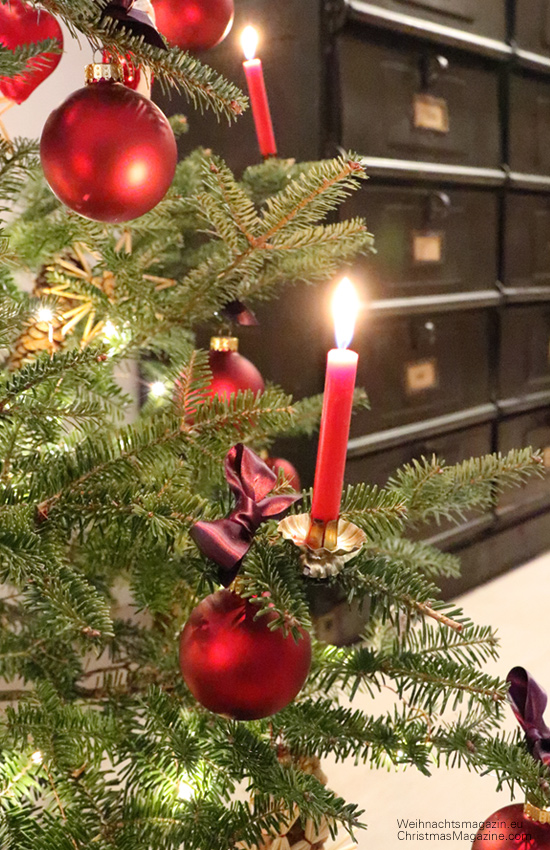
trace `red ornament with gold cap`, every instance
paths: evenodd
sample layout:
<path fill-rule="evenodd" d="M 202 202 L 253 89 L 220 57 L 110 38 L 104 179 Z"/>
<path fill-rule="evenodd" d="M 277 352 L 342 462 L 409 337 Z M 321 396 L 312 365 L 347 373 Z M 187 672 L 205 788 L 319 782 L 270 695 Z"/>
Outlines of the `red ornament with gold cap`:
<path fill-rule="evenodd" d="M 49 40 L 56 40 L 62 52 L 63 46 L 63 34 L 58 21 L 48 12 L 17 0 L 0 3 L 0 42 L 4 48 L 12 50 L 19 46 L 38 43 Z M 22 104 L 39 85 L 56 69 L 63 52 L 55 53 L 49 52 L 29 59 L 24 72 L 14 77 L 0 77 L 0 91 L 4 98 L 12 103 Z"/>
<path fill-rule="evenodd" d="M 488 818 L 476 835 L 471 848 L 485 848 L 485 850 L 550 850 L 550 812 L 540 809 L 528 804 L 511 804 L 497 811 Z"/>
<path fill-rule="evenodd" d="M 311 641 L 308 633 L 300 627 L 297 641 L 292 633 L 279 628 L 273 630 L 268 627 L 276 618 L 276 614 L 270 612 L 258 618 L 258 606 L 229 590 L 220 590 L 203 600 L 193 611 L 181 634 L 180 643 L 180 667 L 184 679 L 195 698 L 208 710 L 240 720 L 255 720 L 274 714 L 292 702 L 305 683 L 311 665 Z"/>
<path fill-rule="evenodd" d="M 41 161 L 46 179 L 55 195 L 72 210 L 89 219 L 115 223 L 124 222 L 140 217 L 155 207 L 165 195 L 173 178 L 177 162 L 177 148 L 173 132 L 164 113 L 147 98 L 123 85 L 123 74 L 120 65 L 99 63 L 86 67 L 86 86 L 73 93 L 49 116 L 42 133 L 40 148 Z"/>
<path fill-rule="evenodd" d="M 486 819 L 473 840 L 472 848 L 487 848 L 487 850 L 550 850 L 550 811 L 528 801 L 524 804 L 516 803 L 503 807 Z M 547 702 L 547 694 L 524 667 L 516 666 L 508 673 L 507 680 L 509 686 L 508 699 L 514 714 L 525 733 L 525 746 L 534 759 L 550 766 L 550 729 L 546 724 L 543 717 Z"/>
<path fill-rule="evenodd" d="M 264 392 L 265 384 L 261 374 L 254 364 L 238 352 L 238 337 L 217 336 L 211 338 L 209 356 L 209 363 L 212 374 L 212 379 L 208 389 L 209 396 L 225 399 L 238 392 L 249 390 L 255 393 Z"/>

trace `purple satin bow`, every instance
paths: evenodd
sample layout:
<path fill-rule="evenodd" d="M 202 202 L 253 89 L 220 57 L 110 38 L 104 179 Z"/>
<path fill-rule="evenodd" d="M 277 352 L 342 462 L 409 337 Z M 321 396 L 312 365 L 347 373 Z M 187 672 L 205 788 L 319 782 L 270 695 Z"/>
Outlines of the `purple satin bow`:
<path fill-rule="evenodd" d="M 297 494 L 291 494 L 268 496 L 277 482 L 277 477 L 258 456 L 243 444 L 237 444 L 230 449 L 225 460 L 225 477 L 236 499 L 236 506 L 228 518 L 207 522 L 200 521 L 193 526 L 190 533 L 192 538 L 202 553 L 216 563 L 220 568 L 220 581 L 225 587 L 229 586 L 239 572 L 242 560 L 249 550 L 255 533 L 261 523 L 269 519 L 278 519 L 287 511 L 294 502 L 302 497 Z"/>
<path fill-rule="evenodd" d="M 515 716 L 526 734 L 527 741 L 531 754 L 546 765 L 550 765 L 550 730 L 546 725 L 543 719 L 543 715 L 546 708 L 548 699 L 546 693 L 523 667 L 518 666 L 513 668 L 508 674 L 507 679 L 509 686 L 508 698 Z"/>

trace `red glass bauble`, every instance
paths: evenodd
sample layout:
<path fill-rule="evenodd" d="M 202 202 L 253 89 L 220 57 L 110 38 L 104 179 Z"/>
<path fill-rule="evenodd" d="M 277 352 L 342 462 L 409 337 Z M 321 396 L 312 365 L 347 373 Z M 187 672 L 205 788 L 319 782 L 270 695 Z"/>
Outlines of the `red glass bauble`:
<path fill-rule="evenodd" d="M 121 65 L 124 77 L 124 85 L 135 91 L 137 90 L 141 79 L 141 70 L 134 62 L 132 56 L 129 54 L 125 56 L 120 55 L 115 57 L 115 61 Z M 102 58 L 102 63 L 109 63 L 113 62 L 113 55 L 107 51 L 103 51 Z"/>
<path fill-rule="evenodd" d="M 36 43 L 50 39 L 55 39 L 63 49 L 63 35 L 59 24 L 55 18 L 45 10 L 39 10 L 18 0 L 0 3 L 0 43 L 9 50 L 21 45 Z M 57 66 L 61 58 L 61 53 L 45 53 L 29 60 L 23 73 L 12 78 L 0 77 L 0 92 L 7 98 L 19 104 L 26 100 L 38 85 L 46 79 Z"/>
<path fill-rule="evenodd" d="M 501 809 L 486 819 L 484 825 L 478 832 L 472 844 L 472 849 L 484 848 L 484 850 L 550 850 L 550 825 L 539 823 L 526 817 L 523 813 L 523 804 L 512 804 Z"/>
<path fill-rule="evenodd" d="M 102 81 L 84 87 L 73 93 L 49 116 L 42 133 L 40 151 L 44 174 L 53 192 L 69 208 L 87 218 L 108 222 L 122 222 L 137 218 L 152 209 L 164 197 L 174 176 L 177 160 L 177 148 L 173 132 L 166 117 L 159 108 L 148 99 L 119 83 Z"/>
<path fill-rule="evenodd" d="M 274 458 L 268 457 L 265 461 L 266 465 L 277 475 L 281 472 L 288 482 L 289 485 L 297 492 L 301 491 L 301 484 L 299 475 L 295 467 L 287 460 L 283 458 Z"/>
<path fill-rule="evenodd" d="M 272 612 L 255 619 L 259 607 L 228 590 L 220 590 L 203 600 L 193 611 L 181 634 L 180 643 L 180 666 L 184 680 L 197 700 L 209 710 L 240 720 L 254 720 L 274 714 L 289 704 L 302 688 L 309 672 L 311 661 L 311 641 L 308 633 L 300 628 L 300 639 L 296 642 L 290 633 L 285 634 L 282 629 L 269 630 L 269 623 L 277 616 Z"/>
<path fill-rule="evenodd" d="M 157 29 L 166 37 L 168 41 L 184 50 L 198 52 L 208 50 L 223 40 L 229 32 L 233 23 L 234 15 L 234 0 L 153 0 Z"/>
<path fill-rule="evenodd" d="M 213 377 L 208 389 L 210 396 L 216 396 L 224 399 L 239 391 L 251 390 L 255 393 L 264 391 L 265 387 L 264 381 L 260 372 L 251 362 L 236 351 L 221 351 L 209 350 L 209 363 Z"/>

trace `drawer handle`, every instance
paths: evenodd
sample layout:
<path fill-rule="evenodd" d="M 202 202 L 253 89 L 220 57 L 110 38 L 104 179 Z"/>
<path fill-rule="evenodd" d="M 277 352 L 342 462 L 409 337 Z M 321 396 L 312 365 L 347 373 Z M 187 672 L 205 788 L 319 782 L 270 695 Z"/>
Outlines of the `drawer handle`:
<path fill-rule="evenodd" d="M 421 63 L 421 83 L 423 89 L 428 89 L 438 81 L 442 74 L 447 72 L 450 64 L 448 59 L 444 56 L 439 54 L 437 55 L 430 54 L 422 56 Z"/>
<path fill-rule="evenodd" d="M 426 344 L 431 347 L 434 346 L 437 340 L 437 331 L 436 324 L 430 320 L 425 320 L 427 321 L 413 322 L 411 329 L 411 341 L 414 350 L 423 349 Z"/>
<path fill-rule="evenodd" d="M 426 216 L 428 225 L 434 222 L 434 221 L 446 218 L 451 208 L 451 198 L 446 192 L 434 192 L 428 195 Z"/>

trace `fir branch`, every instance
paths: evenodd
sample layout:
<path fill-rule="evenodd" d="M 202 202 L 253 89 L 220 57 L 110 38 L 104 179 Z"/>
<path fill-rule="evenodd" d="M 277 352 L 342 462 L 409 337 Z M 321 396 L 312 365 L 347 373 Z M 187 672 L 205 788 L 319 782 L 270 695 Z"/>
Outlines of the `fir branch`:
<path fill-rule="evenodd" d="M 535 452 L 530 448 L 510 451 L 507 455 L 495 454 L 470 459 L 451 467 L 445 466 L 444 462 L 434 456 L 430 460 L 423 458 L 405 466 L 389 481 L 389 490 L 402 495 L 407 505 L 408 517 L 411 522 L 444 519 L 464 519 L 466 510 L 486 510 L 494 504 L 500 492 L 507 487 L 518 486 L 525 482 L 530 475 L 543 475 L 542 460 L 539 452 Z"/>
<path fill-rule="evenodd" d="M 440 576 L 455 578 L 460 575 L 460 563 L 457 557 L 447 552 L 443 552 L 432 546 L 421 541 L 414 541 L 398 537 L 390 538 L 367 544 L 368 551 L 374 555 L 381 555 L 391 560 L 396 560 L 413 570 L 418 570 L 431 579 Z"/>
<path fill-rule="evenodd" d="M 165 89 L 172 87 L 180 89 L 197 108 L 209 108 L 231 120 L 242 113 L 248 102 L 237 87 L 192 56 L 176 48 L 162 49 L 145 44 L 143 37 L 133 36 L 117 22 L 106 18 L 101 21 L 101 6 L 91 0 L 79 0 L 77 8 L 72 0 L 44 0 L 43 6 L 49 11 L 63 19 L 74 34 L 81 33 L 86 36 L 94 48 L 99 50 L 103 48 L 116 55 L 132 54 L 137 65 L 149 67 L 154 77 L 159 80 Z"/>
<path fill-rule="evenodd" d="M 48 57 L 42 54 L 58 54 L 63 51 L 56 39 L 48 39 L 43 41 L 24 44 L 9 49 L 0 44 L 0 76 L 11 78 L 21 74 L 28 70 L 28 73 L 32 74 L 32 69 L 39 70 L 48 65 Z M 30 59 L 34 60 L 32 61 L 31 69 L 26 69 Z"/>

